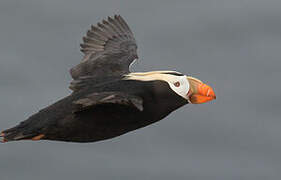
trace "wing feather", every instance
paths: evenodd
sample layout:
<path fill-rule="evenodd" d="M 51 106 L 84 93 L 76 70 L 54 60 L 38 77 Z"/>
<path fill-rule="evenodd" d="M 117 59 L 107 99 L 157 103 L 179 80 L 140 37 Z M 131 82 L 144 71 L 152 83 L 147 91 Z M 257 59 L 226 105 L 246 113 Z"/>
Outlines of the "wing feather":
<path fill-rule="evenodd" d="M 137 96 L 127 94 L 120 92 L 102 92 L 100 93 L 95 93 L 91 94 L 86 97 L 73 102 L 76 106 L 75 113 L 87 110 L 93 108 L 98 105 L 105 104 L 111 104 L 124 105 L 132 107 L 138 109 L 139 111 L 143 111 L 143 99 Z"/>
<path fill-rule="evenodd" d="M 137 47 L 135 39 L 132 32 L 127 24 L 123 18 L 119 15 L 115 15 L 114 17 L 108 17 L 107 20 L 103 20 L 95 26 L 91 26 L 91 29 L 87 31 L 86 36 L 83 37 L 83 43 L 79 46 L 81 46 L 81 51 L 85 54 L 81 62 L 70 70 L 71 75 L 74 80 L 78 80 L 84 76 L 98 77 L 113 76 L 120 76 L 129 72 L 129 67 L 132 62 L 137 58 Z M 74 87 L 76 81 L 72 82 L 72 87 Z M 79 90 L 79 88 L 73 88 Z"/>

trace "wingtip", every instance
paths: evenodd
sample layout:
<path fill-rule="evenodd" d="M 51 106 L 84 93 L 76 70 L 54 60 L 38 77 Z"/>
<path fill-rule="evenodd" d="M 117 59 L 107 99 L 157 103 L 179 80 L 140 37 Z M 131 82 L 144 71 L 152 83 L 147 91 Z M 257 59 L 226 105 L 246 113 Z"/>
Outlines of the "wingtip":
<path fill-rule="evenodd" d="M 108 15 L 107 20 L 110 22 L 114 21 L 114 20 L 110 15 L 109 17 Z"/>
<path fill-rule="evenodd" d="M 122 16 L 119 14 L 115 14 L 114 17 L 116 19 L 118 19 Z"/>

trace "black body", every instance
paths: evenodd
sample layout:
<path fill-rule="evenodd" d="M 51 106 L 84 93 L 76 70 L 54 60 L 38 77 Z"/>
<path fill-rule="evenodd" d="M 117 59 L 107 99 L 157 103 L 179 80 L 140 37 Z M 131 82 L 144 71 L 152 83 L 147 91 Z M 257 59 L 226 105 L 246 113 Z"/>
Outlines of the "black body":
<path fill-rule="evenodd" d="M 187 103 L 187 100 L 181 97 L 171 90 L 166 82 L 162 81 L 149 81 L 149 82 L 130 80 L 122 80 L 119 78 L 113 78 L 110 81 L 99 83 L 81 91 L 75 92 L 54 104 L 40 111 L 32 116 L 27 120 L 23 122 L 15 128 L 16 132 L 20 130 L 21 134 L 24 138 L 30 138 L 40 134 L 44 134 L 43 139 L 54 140 L 80 142 L 92 142 L 112 138 L 161 120 L 171 112 Z M 80 111 L 76 112 L 77 107 L 73 102 L 95 92 L 123 92 L 141 97 L 143 100 L 143 110 L 141 111 L 132 106 L 122 105 L 111 103 L 96 105 L 84 111 Z M 9 129 L 5 132 L 9 133 Z M 5 137 L 9 140 L 9 136 Z"/>
<path fill-rule="evenodd" d="M 132 32 L 123 18 L 119 15 L 115 15 L 114 18 L 109 17 L 91 28 L 83 39 L 81 46 L 81 50 L 84 54 L 83 60 L 69 71 L 73 79 L 70 85 L 70 89 L 74 90 L 72 94 L 33 115 L 25 121 L 10 129 L 5 130 L 0 134 L 3 138 L 3 142 L 30 139 L 37 140 L 42 139 L 66 141 L 81 142 L 92 142 L 106 139 L 118 136 L 127 132 L 143 127 L 160 120 L 176 109 L 189 102 L 175 93 L 165 81 L 151 81 L 123 80 L 124 75 L 129 74 L 129 66 L 138 57 L 137 52 L 137 45 Z M 182 75 L 177 73 L 176 76 Z"/>

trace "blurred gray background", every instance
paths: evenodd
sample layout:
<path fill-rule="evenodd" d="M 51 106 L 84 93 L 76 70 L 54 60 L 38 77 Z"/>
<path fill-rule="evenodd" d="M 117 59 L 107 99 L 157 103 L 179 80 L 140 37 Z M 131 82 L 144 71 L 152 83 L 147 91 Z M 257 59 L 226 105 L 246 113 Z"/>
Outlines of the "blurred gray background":
<path fill-rule="evenodd" d="M 88 28 L 109 15 L 120 14 L 125 18 L 133 31 L 139 45 L 139 60 L 132 69 L 136 71 L 163 70 L 175 70 L 198 77 L 214 87 L 217 97 L 216 101 L 201 105 L 186 105 L 163 120 L 150 126 L 107 141 L 85 144 L 43 141 L 39 142 L 22 141 L 14 143 L 0 144 L 0 180 L 58 179 L 62 180 L 93 179 L 106 180 L 110 179 L 125 180 L 172 180 L 192 179 L 199 180 L 277 180 L 281 179 L 281 83 L 281 0 L 197 0 L 179 1 L 157 0 L 153 1 L 143 0 L 115 0 L 107 1 L 79 0 L 1 0 L 0 8 L 0 128 L 4 129 L 17 124 L 42 108 L 69 94 L 68 84 L 71 80 L 68 70 L 81 61 L 82 55 L 79 51 L 79 43 Z"/>

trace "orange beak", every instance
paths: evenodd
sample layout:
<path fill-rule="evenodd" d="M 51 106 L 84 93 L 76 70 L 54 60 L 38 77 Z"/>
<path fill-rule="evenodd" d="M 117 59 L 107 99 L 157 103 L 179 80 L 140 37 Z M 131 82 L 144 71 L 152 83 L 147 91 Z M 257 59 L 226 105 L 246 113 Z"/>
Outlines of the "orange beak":
<path fill-rule="evenodd" d="M 189 95 L 189 99 L 192 104 L 200 104 L 208 102 L 213 100 L 216 99 L 216 96 L 213 89 L 209 86 L 205 84 L 199 80 L 195 78 L 189 77 L 188 78 L 188 79 L 190 83 L 190 91 L 192 91 L 188 93 Z"/>

